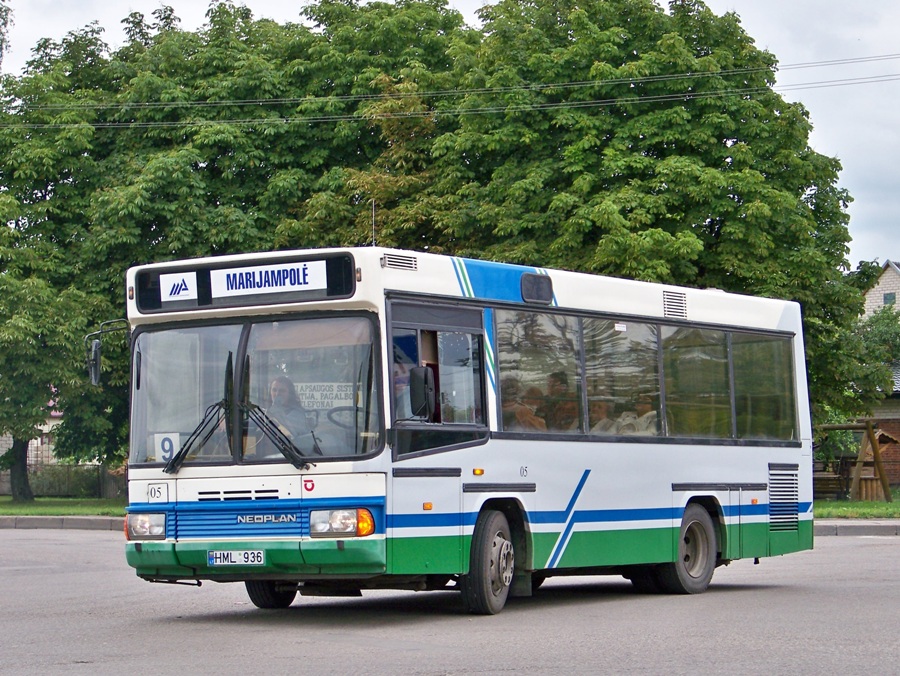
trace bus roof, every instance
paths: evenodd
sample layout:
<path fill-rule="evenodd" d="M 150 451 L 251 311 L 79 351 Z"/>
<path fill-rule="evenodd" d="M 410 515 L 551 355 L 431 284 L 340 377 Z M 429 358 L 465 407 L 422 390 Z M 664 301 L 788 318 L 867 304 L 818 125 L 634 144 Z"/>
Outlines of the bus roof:
<path fill-rule="evenodd" d="M 128 314 L 133 323 L 171 320 L 177 311 L 179 319 L 216 316 L 282 312 L 304 307 L 380 307 L 386 293 L 417 294 L 491 302 L 541 306 L 609 314 L 793 332 L 800 331 L 800 309 L 796 303 L 706 289 L 700 289 L 559 270 L 378 247 L 277 251 L 190 259 L 137 266 L 127 271 Z M 523 296 L 523 280 L 537 290 L 537 296 Z M 206 306 L 191 285 L 200 285 L 200 295 L 212 293 Z M 291 280 L 310 282 L 308 290 L 290 284 Z M 147 295 L 158 294 L 156 305 L 146 302 Z M 315 277 L 318 262 L 331 261 L 321 265 L 321 279 Z M 221 295 L 215 296 L 216 279 L 220 279 Z M 294 273 L 288 266 L 306 267 L 308 275 L 299 267 Z"/>

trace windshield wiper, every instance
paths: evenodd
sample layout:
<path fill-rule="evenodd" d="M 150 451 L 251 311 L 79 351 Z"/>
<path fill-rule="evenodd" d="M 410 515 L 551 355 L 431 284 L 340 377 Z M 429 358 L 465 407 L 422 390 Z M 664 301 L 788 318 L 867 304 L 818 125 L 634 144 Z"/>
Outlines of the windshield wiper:
<path fill-rule="evenodd" d="M 224 417 L 226 437 L 228 444 L 228 448 L 231 448 L 232 435 L 231 422 L 231 403 L 233 396 L 233 355 L 230 351 L 226 360 L 224 390 L 223 399 L 209 406 L 201 420 L 181 448 L 168 462 L 163 471 L 172 474 L 177 472 L 196 443 L 200 439 L 199 447 L 203 447 L 217 430 L 221 421 Z M 203 433 L 208 425 L 210 429 Z M 209 425 L 214 420 L 215 424 Z"/>
<path fill-rule="evenodd" d="M 293 443 L 291 439 L 273 419 L 261 408 L 257 404 L 241 402 L 238 407 L 247 414 L 249 420 L 253 422 L 288 460 L 298 469 L 308 469 L 311 465 L 300 449 Z M 314 433 L 310 432 L 313 442 L 312 447 L 316 454 L 323 455 Z"/>
<path fill-rule="evenodd" d="M 224 399 L 209 406 L 201 420 L 189 436 L 186 442 L 180 449 L 167 463 L 163 471 L 172 474 L 176 473 L 199 439 L 201 447 L 206 444 L 215 432 L 223 416 L 223 412 L 227 411 L 227 404 Z M 214 420 L 215 424 L 209 425 Z"/>

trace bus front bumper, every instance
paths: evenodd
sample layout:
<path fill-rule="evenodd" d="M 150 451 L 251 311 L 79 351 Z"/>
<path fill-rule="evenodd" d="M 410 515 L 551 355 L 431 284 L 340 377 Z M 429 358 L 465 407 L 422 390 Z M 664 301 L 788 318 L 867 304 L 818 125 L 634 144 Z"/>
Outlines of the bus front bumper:
<path fill-rule="evenodd" d="M 150 579 L 181 579 L 229 580 L 279 577 L 296 579 L 380 575 L 386 571 L 386 550 L 384 537 L 373 536 L 364 538 L 245 541 L 152 541 L 130 542 L 126 543 L 126 560 L 140 577 Z"/>

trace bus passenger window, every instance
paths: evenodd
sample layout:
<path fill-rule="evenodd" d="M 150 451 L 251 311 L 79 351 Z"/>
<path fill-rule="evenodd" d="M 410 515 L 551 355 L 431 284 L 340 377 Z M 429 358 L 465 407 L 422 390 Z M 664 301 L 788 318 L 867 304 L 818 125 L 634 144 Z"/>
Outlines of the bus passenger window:
<path fill-rule="evenodd" d="M 661 434 L 659 412 L 659 390 L 658 328 L 652 324 L 630 321 L 617 321 L 601 319 L 586 319 L 584 323 L 585 365 L 588 392 L 590 433 L 655 436 Z"/>
<path fill-rule="evenodd" d="M 663 366 L 666 388 L 666 408 L 670 436 L 684 437 L 731 438 L 733 427 L 726 334 L 722 331 L 689 327 L 662 327 Z"/>
<path fill-rule="evenodd" d="M 582 431 L 582 421 L 586 418 L 581 409 L 580 368 L 579 364 L 580 338 L 578 319 L 568 316 L 528 311 L 497 310 L 496 314 L 498 367 L 501 374 L 502 427 L 504 431 L 575 434 Z"/>

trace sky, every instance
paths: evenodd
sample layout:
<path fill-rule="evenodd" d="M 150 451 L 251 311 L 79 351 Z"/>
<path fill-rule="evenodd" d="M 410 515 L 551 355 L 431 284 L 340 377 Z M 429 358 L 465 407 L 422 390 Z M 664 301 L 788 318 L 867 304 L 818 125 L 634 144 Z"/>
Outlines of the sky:
<path fill-rule="evenodd" d="M 848 190 L 855 201 L 849 206 L 851 238 L 848 259 L 853 270 L 860 260 L 900 261 L 900 155 L 900 50 L 895 33 L 900 23 L 900 3 L 895 0 L 868 0 L 852 4 L 842 0 L 706 0 L 707 6 L 717 14 L 733 11 L 739 15 L 745 31 L 755 40 L 757 46 L 774 54 L 781 65 L 776 88 L 786 100 L 803 102 L 814 128 L 809 142 L 815 151 L 839 159 L 843 166 L 838 185 Z M 59 40 L 68 32 L 96 20 L 105 30 L 104 39 L 114 48 L 123 44 L 121 21 L 133 11 L 142 12 L 150 20 L 152 11 L 164 3 L 173 7 L 185 30 L 197 30 L 204 22 L 209 0 L 59 0 L 7 0 L 14 13 L 9 48 L 2 65 L 3 72 L 18 74 L 40 38 Z M 299 21 L 303 0 L 243 0 L 257 18 L 271 18 L 280 22 Z M 470 24 L 478 25 L 477 12 L 484 0 L 449 0 L 448 4 L 462 12 Z M 802 64 L 816 64 L 801 68 L 791 67 Z"/>

